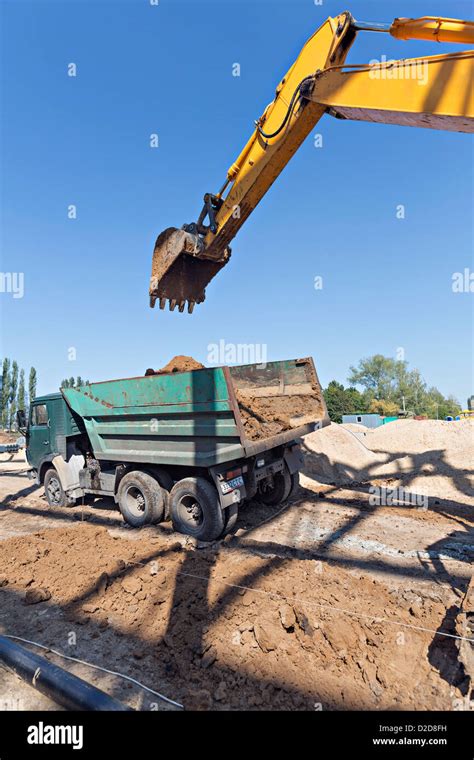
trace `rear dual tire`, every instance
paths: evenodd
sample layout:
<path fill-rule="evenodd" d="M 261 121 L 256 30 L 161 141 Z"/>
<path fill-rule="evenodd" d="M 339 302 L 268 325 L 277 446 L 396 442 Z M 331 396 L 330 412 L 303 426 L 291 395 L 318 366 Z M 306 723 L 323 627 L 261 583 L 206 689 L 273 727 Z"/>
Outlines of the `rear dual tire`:
<path fill-rule="evenodd" d="M 168 493 L 159 483 L 157 479 L 147 472 L 141 471 L 132 471 L 123 476 L 120 482 L 117 495 L 120 510 L 125 521 L 133 527 L 137 528 L 161 522 L 166 516 Z"/>
<path fill-rule="evenodd" d="M 286 466 L 283 470 L 273 475 L 271 481 L 260 485 L 258 496 L 259 501 L 267 506 L 276 506 L 281 504 L 293 497 L 297 490 L 299 485 L 299 471 L 291 474 Z"/>
<path fill-rule="evenodd" d="M 232 504 L 223 511 L 222 509 L 216 487 L 202 477 L 190 477 L 178 481 L 173 487 L 170 493 L 170 511 L 173 527 L 177 531 L 191 536 L 198 540 L 207 542 L 214 541 L 233 528 L 238 515 L 238 504 Z"/>

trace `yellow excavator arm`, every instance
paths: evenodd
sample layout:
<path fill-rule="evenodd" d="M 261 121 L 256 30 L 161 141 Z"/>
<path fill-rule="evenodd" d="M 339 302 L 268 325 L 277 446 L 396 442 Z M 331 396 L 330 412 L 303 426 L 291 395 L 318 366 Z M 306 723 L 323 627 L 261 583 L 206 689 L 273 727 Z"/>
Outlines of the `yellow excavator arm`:
<path fill-rule="evenodd" d="M 306 43 L 294 63 L 277 86 L 274 99 L 255 123 L 255 130 L 238 157 L 228 170 L 226 180 L 217 194 L 205 193 L 203 209 L 196 222 L 166 229 L 158 236 L 154 250 L 149 294 L 151 307 L 158 300 L 161 309 L 169 302 L 170 310 L 192 311 L 195 304 L 204 302 L 206 285 L 228 261 L 231 253 L 229 243 L 324 113 L 340 118 L 473 133 L 474 127 L 473 50 L 426 57 L 357 65 L 345 65 L 345 60 L 358 32 L 365 31 L 387 33 L 398 39 L 415 39 L 466 44 L 474 44 L 474 22 L 432 17 L 413 19 L 398 18 L 391 25 L 356 22 L 347 11 L 335 18 L 328 18 Z"/>

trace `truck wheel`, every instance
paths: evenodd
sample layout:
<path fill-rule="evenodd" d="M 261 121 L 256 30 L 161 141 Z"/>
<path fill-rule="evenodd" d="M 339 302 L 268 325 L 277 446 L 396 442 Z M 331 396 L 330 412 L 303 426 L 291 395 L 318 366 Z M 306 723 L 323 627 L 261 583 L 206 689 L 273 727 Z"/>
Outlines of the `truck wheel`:
<path fill-rule="evenodd" d="M 118 490 L 118 504 L 124 520 L 133 527 L 140 527 L 162 521 L 165 509 L 165 493 L 155 478 L 148 473 L 136 470 L 129 472 L 121 479 Z"/>
<path fill-rule="evenodd" d="M 283 470 L 273 475 L 271 479 L 267 479 L 260 484 L 258 497 L 259 501 L 268 506 L 275 506 L 287 500 L 292 488 L 292 478 L 286 466 Z"/>
<path fill-rule="evenodd" d="M 160 519 L 154 522 L 168 521 L 170 519 L 169 498 L 169 493 L 173 487 L 174 481 L 168 472 L 161 467 L 151 467 L 146 470 L 158 481 L 163 490 L 163 496 L 165 501 L 163 515 Z"/>
<path fill-rule="evenodd" d="M 190 477 L 178 481 L 173 487 L 170 494 L 170 509 L 173 526 L 176 531 L 190 535 L 202 541 L 213 541 L 221 535 L 224 529 L 224 518 L 216 488 L 202 477 Z"/>
<path fill-rule="evenodd" d="M 161 487 L 168 491 L 172 489 L 174 482 L 171 476 L 166 470 L 161 467 L 157 466 L 158 467 L 150 467 L 146 469 L 159 483 Z"/>
<path fill-rule="evenodd" d="M 60 480 L 58 473 L 55 468 L 49 468 L 45 474 L 44 479 L 44 484 L 45 496 L 50 507 L 69 507 L 74 506 L 76 500 L 65 493 Z"/>

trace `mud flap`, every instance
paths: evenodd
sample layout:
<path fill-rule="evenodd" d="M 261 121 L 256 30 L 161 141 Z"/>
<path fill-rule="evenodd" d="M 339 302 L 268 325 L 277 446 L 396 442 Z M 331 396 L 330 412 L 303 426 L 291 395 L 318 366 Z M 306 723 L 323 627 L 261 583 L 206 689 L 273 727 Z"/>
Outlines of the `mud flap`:
<path fill-rule="evenodd" d="M 63 489 L 65 493 L 72 497 L 77 498 L 83 495 L 83 490 L 80 485 L 79 480 L 79 471 L 85 466 L 85 461 L 82 455 L 72 455 L 67 463 L 62 456 L 58 455 L 53 458 L 52 462 L 57 472 Z"/>
<path fill-rule="evenodd" d="M 296 443 L 285 449 L 283 457 L 290 473 L 291 474 L 298 472 L 301 468 L 303 464 L 303 455 L 301 450 L 300 445 Z"/>
<path fill-rule="evenodd" d="M 229 465 L 227 464 L 224 469 L 220 466 L 216 468 L 210 468 L 209 472 L 212 477 L 219 496 L 219 500 L 223 510 L 233 504 L 239 503 L 247 497 L 247 493 L 244 479 L 242 477 L 243 483 L 236 488 L 227 491 L 225 477 L 225 471 L 229 470 Z"/>

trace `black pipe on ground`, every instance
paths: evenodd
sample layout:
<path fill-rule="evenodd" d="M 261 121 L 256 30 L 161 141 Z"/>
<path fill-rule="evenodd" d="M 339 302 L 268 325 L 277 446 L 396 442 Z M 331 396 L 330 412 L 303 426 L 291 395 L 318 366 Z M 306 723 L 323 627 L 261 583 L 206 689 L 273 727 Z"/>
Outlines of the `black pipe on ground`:
<path fill-rule="evenodd" d="M 0 635 L 0 662 L 15 672 L 18 676 L 55 702 L 69 710 L 90 711 L 128 711 L 132 709 L 83 680 L 5 637 Z"/>

